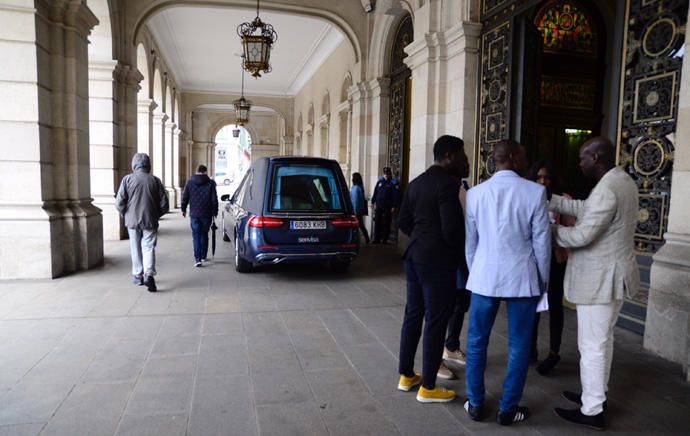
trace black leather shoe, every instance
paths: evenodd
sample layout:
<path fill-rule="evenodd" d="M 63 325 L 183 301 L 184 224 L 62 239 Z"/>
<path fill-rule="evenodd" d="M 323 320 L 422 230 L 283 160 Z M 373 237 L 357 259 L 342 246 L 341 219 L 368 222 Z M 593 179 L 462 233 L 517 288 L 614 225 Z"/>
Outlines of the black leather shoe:
<path fill-rule="evenodd" d="M 497 414 L 497 422 L 501 425 L 507 426 L 518 422 L 524 421 L 530 417 L 530 410 L 526 407 L 518 407 L 512 411 L 508 412 L 503 412 L 499 411 Z"/>
<path fill-rule="evenodd" d="M 469 416 L 473 421 L 480 421 L 484 419 L 483 407 L 479 406 L 472 406 L 468 399 L 463 406 L 465 410 Z"/>
<path fill-rule="evenodd" d="M 547 376 L 560 360 L 560 356 L 557 354 L 550 353 L 548 357 L 541 362 L 536 368 L 536 370 L 539 374 L 543 376 Z"/>
<path fill-rule="evenodd" d="M 149 292 L 157 292 L 157 289 L 155 281 L 153 276 L 146 276 L 144 280 L 144 284 Z"/>
<path fill-rule="evenodd" d="M 581 406 L 582 405 L 581 398 L 581 394 L 570 391 L 563 391 L 562 395 L 565 399 Z M 607 401 L 604 401 L 603 406 L 602 404 L 603 411 L 607 411 Z"/>
<path fill-rule="evenodd" d="M 605 429 L 605 422 L 604 411 L 596 415 L 592 416 L 583 415 L 579 409 L 567 409 L 555 408 L 554 413 L 561 418 L 569 422 L 582 425 L 592 429 L 601 431 Z"/>

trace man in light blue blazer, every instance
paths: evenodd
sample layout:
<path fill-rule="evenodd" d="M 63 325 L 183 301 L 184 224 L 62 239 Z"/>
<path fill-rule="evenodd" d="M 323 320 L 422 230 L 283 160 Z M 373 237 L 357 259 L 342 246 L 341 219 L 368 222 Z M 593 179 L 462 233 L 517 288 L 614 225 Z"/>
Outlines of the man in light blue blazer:
<path fill-rule="evenodd" d="M 519 406 L 529 364 L 532 329 L 538 301 L 547 288 L 550 267 L 551 241 L 545 187 L 520 177 L 526 166 L 525 148 L 513 141 L 503 140 L 495 146 L 493 157 L 498 171 L 491 178 L 468 191 L 466 209 L 466 256 L 469 269 L 467 288 L 472 291 L 467 347 L 466 381 L 467 401 L 464 408 L 473 420 L 483 420 L 483 404 L 485 396 L 484 376 L 489 338 L 501 300 L 506 302 L 508 315 L 509 347 L 508 364 L 497 416 L 498 423 L 505 426 L 529 418 L 529 409 Z"/>

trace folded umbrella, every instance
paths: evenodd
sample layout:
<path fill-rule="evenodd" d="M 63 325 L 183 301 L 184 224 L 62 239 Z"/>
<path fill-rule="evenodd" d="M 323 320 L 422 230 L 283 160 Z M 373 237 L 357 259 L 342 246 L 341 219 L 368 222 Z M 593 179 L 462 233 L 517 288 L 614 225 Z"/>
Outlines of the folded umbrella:
<path fill-rule="evenodd" d="M 212 258 L 214 258 L 216 247 L 216 231 L 218 228 L 215 222 L 215 217 L 212 221 L 211 229 L 212 231 L 211 244 Z"/>

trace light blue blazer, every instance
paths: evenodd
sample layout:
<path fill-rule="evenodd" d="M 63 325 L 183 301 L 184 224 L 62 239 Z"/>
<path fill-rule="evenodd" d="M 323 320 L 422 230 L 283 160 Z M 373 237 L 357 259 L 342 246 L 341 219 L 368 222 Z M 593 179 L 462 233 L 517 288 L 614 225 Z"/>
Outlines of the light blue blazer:
<path fill-rule="evenodd" d="M 504 170 L 498 172 L 487 181 L 476 186 L 468 191 L 466 205 L 466 255 L 469 271 L 467 288 L 475 293 L 490 297 L 525 297 L 538 296 L 547 291 L 551 253 L 551 237 L 546 192 L 543 186 L 521 178 L 516 172 Z"/>

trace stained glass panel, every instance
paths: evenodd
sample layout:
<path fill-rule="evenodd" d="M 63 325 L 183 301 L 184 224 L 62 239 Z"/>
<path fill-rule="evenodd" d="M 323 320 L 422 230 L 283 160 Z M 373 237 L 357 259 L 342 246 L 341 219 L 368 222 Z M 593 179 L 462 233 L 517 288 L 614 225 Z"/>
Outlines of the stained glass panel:
<path fill-rule="evenodd" d="M 597 33 L 590 17 L 575 2 L 563 1 L 558 0 L 547 4 L 537 15 L 535 24 L 542 36 L 545 52 L 569 52 L 589 56 L 597 56 Z"/>

